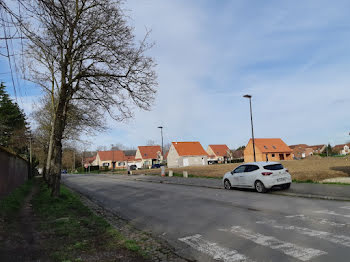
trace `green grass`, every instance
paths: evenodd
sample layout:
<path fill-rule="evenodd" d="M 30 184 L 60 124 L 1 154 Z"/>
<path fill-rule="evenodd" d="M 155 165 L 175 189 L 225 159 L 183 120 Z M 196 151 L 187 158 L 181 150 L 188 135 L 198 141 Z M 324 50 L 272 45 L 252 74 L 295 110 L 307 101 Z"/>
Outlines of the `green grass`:
<path fill-rule="evenodd" d="M 29 180 L 20 186 L 11 193 L 11 194 L 4 198 L 0 200 L 0 216 L 4 218 L 10 218 L 17 214 L 17 213 L 20 209 L 26 196 L 28 195 L 31 190 L 33 184 L 33 180 Z"/>
<path fill-rule="evenodd" d="M 59 198 L 50 198 L 50 192 L 42 181 L 40 184 L 40 190 L 38 194 L 34 196 L 32 201 L 35 212 L 41 219 L 40 230 L 51 236 L 45 242 L 46 247 L 50 252 L 52 261 L 75 261 L 80 254 L 94 254 L 94 252 L 106 252 L 118 249 L 127 249 L 135 252 L 140 255 L 145 256 L 137 242 L 125 238 L 106 221 L 101 217 L 95 215 L 89 208 L 82 204 L 78 196 L 69 190 L 65 186 L 61 186 L 61 193 Z"/>

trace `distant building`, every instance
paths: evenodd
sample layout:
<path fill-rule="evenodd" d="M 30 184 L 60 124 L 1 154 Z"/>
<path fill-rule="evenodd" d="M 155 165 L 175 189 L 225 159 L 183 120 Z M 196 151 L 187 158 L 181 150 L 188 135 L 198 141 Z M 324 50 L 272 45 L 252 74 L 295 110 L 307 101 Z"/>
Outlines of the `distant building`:
<path fill-rule="evenodd" d="M 332 148 L 332 151 L 340 155 L 346 155 L 350 153 L 350 143 L 348 144 L 343 144 L 337 145 Z"/>
<path fill-rule="evenodd" d="M 221 145 L 209 145 L 206 151 L 208 155 L 208 161 L 219 162 L 223 163 L 224 162 L 232 159 L 232 155 L 230 150 L 227 145 L 223 144 Z"/>
<path fill-rule="evenodd" d="M 292 157 L 298 159 L 305 158 L 309 156 L 313 155 L 313 151 L 314 151 L 312 147 L 305 144 L 299 144 L 297 145 L 290 145 L 289 148 L 292 149 Z"/>
<path fill-rule="evenodd" d="M 93 162 L 94 165 L 98 165 L 105 168 L 112 169 L 125 169 L 126 167 L 126 161 L 124 152 L 120 150 L 113 150 L 109 151 L 98 151 L 96 157 L 96 158 Z"/>
<path fill-rule="evenodd" d="M 255 145 L 256 161 L 273 161 L 288 160 L 292 160 L 292 150 L 279 138 L 258 138 L 254 139 Z M 252 139 L 250 139 L 244 151 L 244 162 L 254 162 L 253 144 Z"/>
<path fill-rule="evenodd" d="M 320 145 L 314 145 L 309 147 L 312 148 L 314 154 L 319 154 L 324 153 L 324 150 L 325 152 L 327 146 L 324 144 Z"/>
<path fill-rule="evenodd" d="M 169 168 L 179 167 L 194 166 L 202 166 L 208 164 L 208 155 L 199 142 L 173 142 L 169 150 L 167 157 L 167 164 Z"/>
<path fill-rule="evenodd" d="M 163 159 L 161 151 L 161 147 L 158 145 L 154 146 L 138 146 L 138 148 L 135 155 L 135 161 L 137 161 L 137 167 L 140 168 L 148 168 L 155 164 L 161 163 Z"/>

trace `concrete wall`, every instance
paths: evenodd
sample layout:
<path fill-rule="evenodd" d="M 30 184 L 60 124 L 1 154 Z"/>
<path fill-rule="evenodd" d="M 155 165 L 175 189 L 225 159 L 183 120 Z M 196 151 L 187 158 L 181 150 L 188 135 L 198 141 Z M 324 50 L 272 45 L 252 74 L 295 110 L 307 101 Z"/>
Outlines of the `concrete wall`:
<path fill-rule="evenodd" d="M 17 187 L 21 185 L 28 179 L 29 171 L 29 165 L 27 161 L 16 155 L 11 153 L 4 148 L 0 147 L 0 197 L 6 196 L 10 193 Z"/>

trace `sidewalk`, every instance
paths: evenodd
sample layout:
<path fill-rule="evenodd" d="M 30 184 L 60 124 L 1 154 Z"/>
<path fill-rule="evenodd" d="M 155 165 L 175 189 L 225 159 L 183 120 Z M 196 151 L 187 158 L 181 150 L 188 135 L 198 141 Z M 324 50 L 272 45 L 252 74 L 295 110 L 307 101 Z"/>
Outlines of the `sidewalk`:
<path fill-rule="evenodd" d="M 269 192 L 273 194 L 291 196 L 295 196 L 302 197 L 323 199 L 332 200 L 337 200 L 350 201 L 350 186 L 344 185 L 316 184 L 308 183 L 292 183 L 290 189 L 286 190 L 278 190 L 276 189 Z M 196 178 L 170 177 L 166 177 L 147 175 L 141 175 L 123 176 L 125 175 L 115 176 L 114 177 L 119 177 L 125 179 L 148 182 L 173 184 L 203 187 L 218 189 L 224 189 L 222 183 L 222 179 Z"/>

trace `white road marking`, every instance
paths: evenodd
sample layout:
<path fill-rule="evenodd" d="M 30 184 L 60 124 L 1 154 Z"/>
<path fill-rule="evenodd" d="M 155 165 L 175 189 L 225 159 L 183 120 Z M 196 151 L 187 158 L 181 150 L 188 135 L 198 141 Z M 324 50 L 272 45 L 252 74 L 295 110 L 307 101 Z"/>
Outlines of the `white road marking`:
<path fill-rule="evenodd" d="M 293 218 L 305 221 L 308 221 L 321 224 L 324 225 L 328 225 L 338 227 L 350 226 L 350 224 L 337 223 L 326 219 L 324 218 L 315 218 L 306 216 L 302 214 L 298 215 L 296 215 L 284 216 L 287 218 Z"/>
<path fill-rule="evenodd" d="M 255 223 L 262 224 L 266 224 L 272 227 L 285 230 L 290 230 L 295 231 L 301 234 L 322 239 L 333 243 L 343 245 L 349 247 L 350 247 L 350 238 L 349 236 L 341 235 L 337 235 L 329 232 L 314 230 L 307 228 L 302 227 L 285 225 L 279 224 L 274 220 L 269 220 L 265 221 L 259 221 Z"/>
<path fill-rule="evenodd" d="M 268 247 L 272 249 L 279 250 L 285 254 L 303 261 L 307 261 L 317 256 L 327 254 L 327 252 L 311 248 L 306 248 L 287 242 L 279 240 L 272 236 L 268 236 L 253 232 L 249 230 L 243 228 L 239 226 L 234 226 L 229 229 L 219 229 L 219 231 L 230 232 L 235 234 L 239 236 L 252 241 L 260 245 Z"/>
<path fill-rule="evenodd" d="M 314 213 L 317 213 L 330 215 L 341 216 L 343 217 L 350 218 L 350 215 L 346 214 L 342 214 L 334 212 L 335 211 L 327 210 L 321 210 L 317 211 L 314 211 Z"/>
<path fill-rule="evenodd" d="M 195 235 L 182 238 L 179 238 L 179 240 L 187 244 L 198 251 L 205 253 L 210 256 L 215 260 L 220 260 L 226 262 L 234 262 L 238 261 L 245 262 L 254 262 L 242 254 L 240 254 L 235 250 L 231 250 L 220 246 L 216 243 L 205 240 L 199 233 Z"/>
<path fill-rule="evenodd" d="M 344 207 L 339 207 L 345 209 L 350 209 L 350 206 L 342 206 Z"/>

